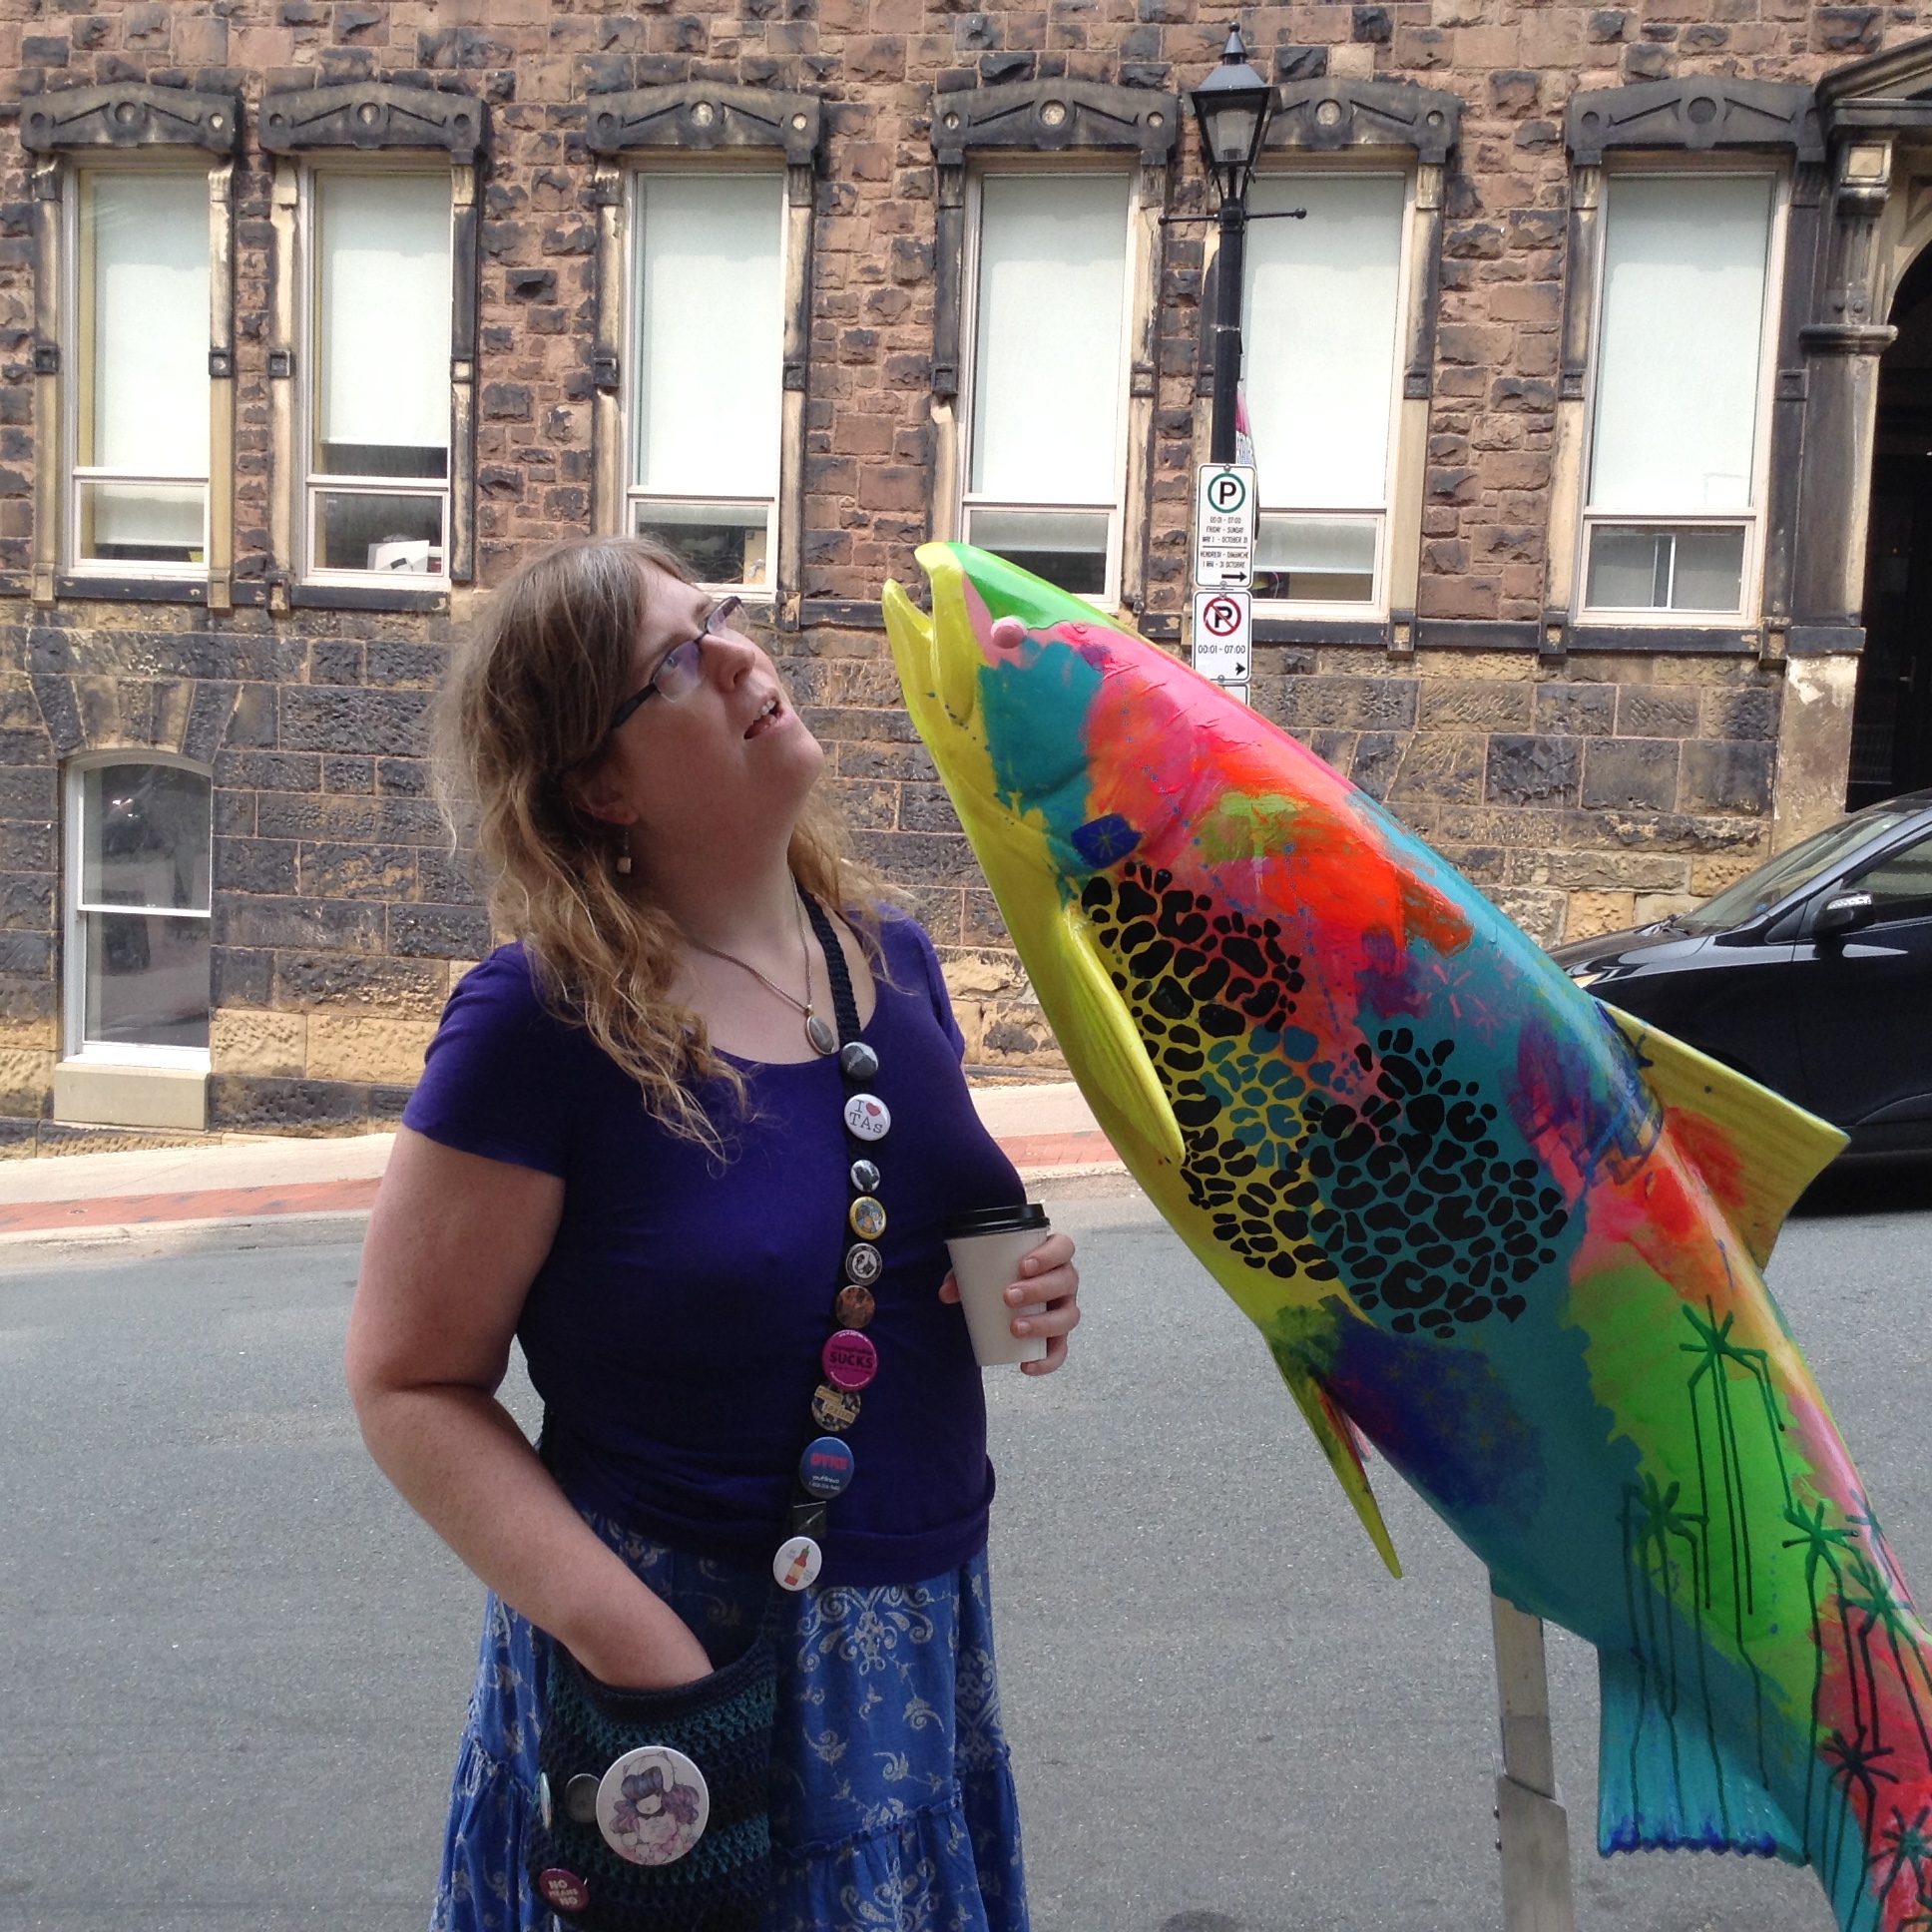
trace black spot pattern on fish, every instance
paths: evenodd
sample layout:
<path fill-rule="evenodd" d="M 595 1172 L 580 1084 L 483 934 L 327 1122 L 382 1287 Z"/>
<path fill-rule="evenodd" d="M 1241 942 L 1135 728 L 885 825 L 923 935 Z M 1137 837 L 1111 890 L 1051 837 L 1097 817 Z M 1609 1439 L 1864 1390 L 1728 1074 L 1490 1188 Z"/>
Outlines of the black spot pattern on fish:
<path fill-rule="evenodd" d="M 1281 949 L 1278 924 L 1217 910 L 1211 897 L 1176 887 L 1169 872 L 1131 863 L 1117 880 L 1097 873 L 1082 898 L 1159 1073 L 1185 1140 L 1184 1178 L 1193 1204 L 1210 1213 L 1214 1235 L 1253 1269 L 1345 1282 L 1363 1309 L 1386 1307 L 1391 1330 L 1443 1337 L 1497 1314 L 1513 1322 L 1527 1305 L 1521 1289 L 1557 1255 L 1552 1243 L 1569 1222 L 1568 1208 L 1538 1162 L 1506 1158 L 1479 1082 L 1453 1074 L 1454 1040 L 1420 1041 L 1407 1026 L 1386 1028 L 1354 1050 L 1371 1090 L 1353 1103 L 1323 1090 L 1320 1072 L 1303 1059 L 1297 1076 L 1285 1041 L 1303 984 L 1299 959 Z M 1241 1137 L 1258 1123 L 1265 1140 L 1257 1148 Z"/>

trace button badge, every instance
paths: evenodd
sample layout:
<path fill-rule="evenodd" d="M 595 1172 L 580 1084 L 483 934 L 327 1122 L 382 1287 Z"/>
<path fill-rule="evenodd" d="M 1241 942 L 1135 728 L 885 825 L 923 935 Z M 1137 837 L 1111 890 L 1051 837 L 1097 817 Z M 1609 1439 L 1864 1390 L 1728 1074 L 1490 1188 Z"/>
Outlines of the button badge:
<path fill-rule="evenodd" d="M 868 1160 L 861 1159 L 853 1162 L 849 1170 L 850 1183 L 855 1192 L 862 1194 L 874 1194 L 882 1182 L 880 1172 L 876 1165 Z"/>
<path fill-rule="evenodd" d="M 884 1232 L 887 1222 L 886 1211 L 882 1204 L 870 1195 L 863 1195 L 853 1201 L 848 1210 L 848 1221 L 852 1231 L 867 1241 L 875 1241 Z"/>
<path fill-rule="evenodd" d="M 587 1773 L 579 1773 L 571 1778 L 565 1787 L 563 1803 L 564 1813 L 576 1823 L 588 1825 L 596 1823 L 599 1778 Z"/>
<path fill-rule="evenodd" d="M 687 1854 L 704 1834 L 711 1807 L 709 1788 L 700 1767 L 687 1754 L 666 1745 L 646 1745 L 624 1753 L 602 1774 L 597 1795 L 597 1825 L 605 1841 L 623 1858 L 638 1865 L 663 1866 Z"/>
<path fill-rule="evenodd" d="M 843 1287 L 834 1299 L 833 1318 L 843 1329 L 863 1329 L 869 1322 L 875 1311 L 875 1300 L 869 1290 L 861 1285 L 854 1283 Z"/>
<path fill-rule="evenodd" d="M 822 1566 L 823 1556 L 818 1544 L 809 1537 L 799 1536 L 787 1539 L 778 1549 L 772 1561 L 772 1576 L 780 1588 L 793 1592 L 807 1588 L 817 1576 Z"/>
<path fill-rule="evenodd" d="M 862 1333 L 851 1329 L 840 1329 L 831 1335 L 824 1344 L 821 1359 L 827 1379 L 840 1390 L 855 1391 L 865 1388 L 874 1378 L 879 1367 L 876 1345 Z"/>
<path fill-rule="evenodd" d="M 569 1914 L 582 1913 L 589 1908 L 591 1895 L 588 1883 L 578 1875 L 560 1867 L 549 1867 L 540 1874 L 537 1888 L 544 1899 L 556 1911 Z"/>
<path fill-rule="evenodd" d="M 861 1406 L 860 1397 L 855 1393 L 834 1386 L 828 1382 L 818 1385 L 811 1400 L 811 1413 L 816 1426 L 836 1433 L 850 1427 L 857 1420 Z"/>
<path fill-rule="evenodd" d="M 802 1454 L 798 1470 L 799 1485 L 810 1495 L 821 1500 L 829 1500 L 841 1494 L 850 1483 L 855 1469 L 855 1459 L 850 1446 L 832 1436 L 822 1436 L 810 1443 Z"/>
<path fill-rule="evenodd" d="M 878 1248 L 868 1242 L 858 1242 L 848 1248 L 845 1257 L 845 1270 L 849 1279 L 862 1285 L 867 1285 L 877 1280 L 882 1271 L 882 1256 Z"/>
<path fill-rule="evenodd" d="M 854 1040 L 841 1047 L 839 1054 L 841 1070 L 852 1081 L 870 1081 L 878 1072 L 879 1062 L 876 1052 L 863 1041 Z"/>
<path fill-rule="evenodd" d="M 843 1118 L 848 1131 L 856 1138 L 865 1142 L 876 1142 L 884 1138 L 890 1129 L 891 1119 L 889 1109 L 875 1096 L 862 1093 L 850 1096 L 845 1103 Z"/>

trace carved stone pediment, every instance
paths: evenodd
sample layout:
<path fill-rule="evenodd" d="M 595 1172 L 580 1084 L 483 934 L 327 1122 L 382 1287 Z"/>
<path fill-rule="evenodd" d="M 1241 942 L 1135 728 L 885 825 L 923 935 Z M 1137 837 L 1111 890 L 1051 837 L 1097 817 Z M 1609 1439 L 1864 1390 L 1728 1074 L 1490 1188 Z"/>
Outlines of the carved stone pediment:
<path fill-rule="evenodd" d="M 46 154 L 79 149 L 135 149 L 160 146 L 194 146 L 224 155 L 235 151 L 241 126 L 241 101 L 236 95 L 147 85 L 119 84 L 59 91 L 29 97 L 21 105 L 19 124 L 22 144 L 29 153 Z"/>
<path fill-rule="evenodd" d="M 354 150 L 429 149 L 447 152 L 454 163 L 474 163 L 484 135 L 484 104 L 473 95 L 384 83 L 353 83 L 268 95 L 260 104 L 257 133 L 261 147 L 272 154 L 346 148 Z"/>
<path fill-rule="evenodd" d="M 1571 97 L 1566 112 L 1566 141 L 1575 164 L 1600 166 L 1609 152 L 1627 150 L 1794 150 L 1799 161 L 1817 163 L 1823 161 L 1822 137 L 1811 89 L 1801 84 L 1767 83 L 1709 75 L 1581 92 Z"/>
<path fill-rule="evenodd" d="M 1088 82 L 1059 79 L 1000 84 L 936 94 L 933 99 L 931 137 L 935 157 L 942 166 L 962 166 L 970 150 L 1053 152 L 1071 149 L 1136 150 L 1145 164 L 1160 164 L 1171 157 L 1180 130 L 1181 100 L 1176 94 Z"/>
<path fill-rule="evenodd" d="M 586 144 L 593 153 L 607 156 L 644 149 L 669 148 L 700 152 L 741 149 L 782 149 L 789 165 L 810 165 L 818 151 L 823 112 L 818 97 L 746 87 L 697 82 L 591 96 L 587 104 Z"/>
<path fill-rule="evenodd" d="M 1864 133 L 1932 133 L 1932 36 L 1896 47 L 1833 71 L 1818 84 L 1817 97 L 1821 116 L 1829 136 Z"/>
<path fill-rule="evenodd" d="M 1265 136 L 1264 150 L 1334 152 L 1357 148 L 1405 148 L 1414 150 L 1420 162 L 1441 166 L 1455 145 L 1462 102 L 1455 94 L 1404 82 L 1364 82 L 1324 77 L 1308 81 L 1283 83 L 1277 90 L 1277 106 Z"/>

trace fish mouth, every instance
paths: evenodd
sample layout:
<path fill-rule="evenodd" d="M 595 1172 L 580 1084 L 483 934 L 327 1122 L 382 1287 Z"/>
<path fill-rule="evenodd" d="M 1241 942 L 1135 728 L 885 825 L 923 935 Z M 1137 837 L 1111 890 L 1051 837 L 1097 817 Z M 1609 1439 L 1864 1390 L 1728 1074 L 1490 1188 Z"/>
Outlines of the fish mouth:
<path fill-rule="evenodd" d="M 903 692 L 916 724 L 930 742 L 938 731 L 971 732 L 978 712 L 979 673 L 983 660 L 971 614 L 973 601 L 962 566 L 948 545 L 928 543 L 915 554 L 931 586 L 931 615 L 919 610 L 896 581 L 888 581 L 882 595 L 883 614 Z"/>

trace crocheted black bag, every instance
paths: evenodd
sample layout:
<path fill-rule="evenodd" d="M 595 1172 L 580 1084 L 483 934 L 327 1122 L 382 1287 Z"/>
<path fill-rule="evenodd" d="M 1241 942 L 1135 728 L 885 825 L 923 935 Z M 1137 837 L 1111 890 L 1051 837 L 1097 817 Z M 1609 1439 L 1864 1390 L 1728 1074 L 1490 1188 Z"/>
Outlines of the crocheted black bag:
<path fill-rule="evenodd" d="M 561 1643 L 548 1642 L 547 1703 L 539 1760 L 549 1791 L 549 1823 L 537 1816 L 524 1853 L 530 1885 L 564 1921 L 587 1932 L 758 1932 L 764 1917 L 770 1878 L 768 1779 L 775 1705 L 775 1652 L 768 1627 L 739 1658 L 694 1684 L 662 1690 L 613 1689 L 590 1676 Z M 710 1814 L 702 1835 L 688 1853 L 666 1865 L 641 1865 L 624 1858 L 606 1841 L 595 1818 L 574 1817 L 566 1797 L 573 1777 L 600 1778 L 619 1756 L 646 1745 L 667 1745 L 696 1761 L 710 1790 Z M 558 1898 L 560 1872 L 576 1879 L 582 1904 L 574 1910 Z"/>

